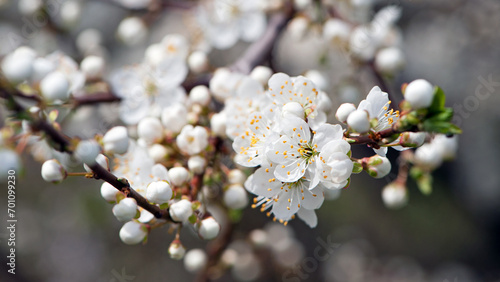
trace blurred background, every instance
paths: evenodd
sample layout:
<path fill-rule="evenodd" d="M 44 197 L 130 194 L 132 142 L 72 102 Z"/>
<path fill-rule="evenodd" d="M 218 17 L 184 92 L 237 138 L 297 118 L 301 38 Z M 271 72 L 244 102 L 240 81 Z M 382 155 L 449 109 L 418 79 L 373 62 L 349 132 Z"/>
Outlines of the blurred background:
<path fill-rule="evenodd" d="M 409 205 L 399 210 L 388 210 L 381 200 L 381 189 L 394 178 L 395 174 L 376 181 L 364 174 L 353 176 L 351 185 L 335 201 L 327 202 L 318 210 L 319 226 L 311 231 L 302 221 L 294 220 L 284 230 L 271 224 L 269 219 L 257 210 L 246 208 L 234 238 L 244 240 L 253 229 L 264 229 L 277 236 L 289 236 L 294 244 L 282 247 L 287 251 L 261 261 L 249 269 L 231 270 L 237 274 L 223 276 L 219 281 L 250 280 L 253 273 L 262 273 L 258 281 L 433 281 L 439 282 L 500 281 L 500 146 L 495 145 L 500 141 L 500 32 L 500 2 L 495 0 L 415 0 L 411 1 L 375 1 L 374 11 L 388 4 L 401 6 L 403 13 L 398 23 L 403 35 L 402 49 L 406 59 L 405 69 L 396 76 L 386 80 L 394 96 L 401 98 L 400 85 L 418 78 L 424 78 L 441 87 L 447 95 L 446 105 L 456 110 L 455 122 L 463 129 L 456 159 L 445 164 L 435 172 L 434 190 L 430 196 L 422 195 L 410 179 L 409 186 Z M 15 277 L 0 272 L 0 281 L 119 281 L 124 272 L 133 281 L 190 281 L 196 276 L 183 269 L 182 262 L 170 259 L 166 251 L 173 237 L 165 228 L 152 233 L 146 245 L 125 246 L 117 236 L 121 225 L 111 213 L 111 206 L 102 199 L 99 192 L 100 182 L 86 179 L 69 179 L 61 185 L 52 185 L 43 181 L 40 175 L 40 165 L 24 154 L 25 171 L 17 179 L 17 269 Z M 141 61 L 146 47 L 171 32 L 191 33 L 192 14 L 183 9 L 165 9 L 153 17 L 145 40 L 131 48 L 121 43 L 115 37 L 116 27 L 131 11 L 111 1 L 79 1 L 81 16 L 71 29 L 61 28 L 59 23 L 65 16 L 55 18 L 41 28 L 29 26 L 33 18 L 20 13 L 19 1 L 2 0 L 0 4 L 0 57 L 5 55 L 19 45 L 30 45 L 42 54 L 60 49 L 77 60 L 88 54 L 98 54 L 107 58 L 107 70 Z M 336 106 L 347 101 L 358 103 L 377 82 L 366 69 L 348 67 L 350 59 L 342 54 L 330 55 L 328 63 L 319 64 L 314 31 L 301 42 L 292 42 L 286 30 L 274 50 L 274 69 L 298 76 L 311 68 L 325 72 L 329 84 L 327 92 Z M 65 131 L 69 135 L 104 133 L 95 124 L 114 105 L 84 107 L 75 116 L 92 117 L 87 124 L 88 129 L 71 129 L 70 122 Z M 239 57 L 249 44 L 240 42 L 229 50 L 210 52 L 210 62 L 215 66 L 224 66 Z M 184 229 L 183 242 L 187 248 L 203 247 L 204 243 Z M 3 188 L 0 198 L 1 220 L 6 223 L 7 194 Z M 6 265 L 6 232 L 4 228 L 1 234 L 1 264 Z M 33 35 L 20 42 L 8 34 L 28 32 L 33 27 Z M 325 242 L 335 245 L 331 252 L 321 250 L 321 259 L 314 251 Z M 354 80 L 354 94 L 345 94 L 342 87 Z M 285 266 L 298 265 L 293 273 Z M 99 30 L 100 34 L 96 39 L 91 29 Z M 397 154 L 391 150 L 388 157 L 396 158 Z"/>

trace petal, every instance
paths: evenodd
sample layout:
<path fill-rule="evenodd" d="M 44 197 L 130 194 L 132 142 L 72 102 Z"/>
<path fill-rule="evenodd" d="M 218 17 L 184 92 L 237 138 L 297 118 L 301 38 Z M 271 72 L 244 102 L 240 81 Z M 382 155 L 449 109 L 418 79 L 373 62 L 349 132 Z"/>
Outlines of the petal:
<path fill-rule="evenodd" d="M 387 147 L 382 147 L 379 149 L 375 149 L 375 148 L 372 150 L 376 151 L 374 152 L 380 156 L 385 157 L 387 153 L 388 149 Z"/>
<path fill-rule="evenodd" d="M 318 145 L 318 150 L 321 151 L 324 145 L 333 140 L 342 140 L 343 136 L 343 131 L 342 127 L 338 124 L 333 125 L 331 124 L 323 124 L 317 129 L 313 139 L 313 143 Z"/>
<path fill-rule="evenodd" d="M 284 103 L 288 102 L 285 97 L 284 93 L 292 93 L 292 85 L 291 78 L 287 75 L 283 73 L 277 73 L 270 77 L 268 84 L 269 86 L 269 94 L 271 99 L 276 102 L 280 104 L 284 104 Z"/>
<path fill-rule="evenodd" d="M 302 201 L 302 206 L 307 209 L 318 209 L 322 204 L 324 200 L 324 198 L 322 188 L 318 187 L 311 190 L 307 189 L 307 187 L 306 187 L 301 191 L 303 191 L 302 196 L 303 196 Z"/>
<path fill-rule="evenodd" d="M 294 79 L 293 90 L 293 100 L 298 102 L 305 107 L 309 107 L 314 104 L 319 92 L 317 91 L 316 86 L 311 80 L 303 76 L 299 76 Z"/>
<path fill-rule="evenodd" d="M 166 168 L 161 164 L 155 164 L 152 168 L 151 172 L 152 172 L 153 177 L 157 180 L 168 180 L 168 172 Z"/>
<path fill-rule="evenodd" d="M 250 192 L 256 195 L 271 198 L 278 194 L 281 190 L 281 182 L 274 180 L 274 174 L 273 176 L 274 169 L 261 167 L 262 168 L 257 169 L 254 174 L 250 175 L 245 182 L 244 187 Z"/>
<path fill-rule="evenodd" d="M 297 189 L 290 189 L 280 193 L 278 200 L 274 202 L 273 206 L 272 211 L 276 218 L 286 220 L 288 219 L 299 210 L 300 203 Z"/>
<path fill-rule="evenodd" d="M 298 159 L 294 161 L 285 165 L 286 164 L 277 164 L 276 167 L 274 174 L 278 180 L 282 181 L 283 182 L 294 182 L 301 178 L 304 175 L 306 166 L 307 166 L 305 160 L 301 159 Z"/>
<path fill-rule="evenodd" d="M 262 36 L 265 30 L 266 26 L 266 19 L 264 13 L 259 11 L 255 11 L 257 12 L 252 12 L 242 13 L 239 19 L 240 32 L 240 36 L 243 41 L 251 42 L 255 41 Z M 253 2 L 251 1 L 244 1 L 247 2 Z"/>
<path fill-rule="evenodd" d="M 318 220 L 316 214 L 314 210 L 309 210 L 301 208 L 297 213 L 298 217 L 307 224 L 310 228 L 314 228 L 317 226 Z"/>

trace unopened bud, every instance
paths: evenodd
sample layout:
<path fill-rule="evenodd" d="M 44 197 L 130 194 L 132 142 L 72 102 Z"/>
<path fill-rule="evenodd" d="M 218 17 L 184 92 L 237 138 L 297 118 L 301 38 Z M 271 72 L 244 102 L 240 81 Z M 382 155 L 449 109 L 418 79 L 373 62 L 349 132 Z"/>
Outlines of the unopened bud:
<path fill-rule="evenodd" d="M 63 166 L 57 161 L 57 160 L 53 159 L 51 160 L 45 161 L 43 165 L 42 164 L 41 173 L 42 177 L 45 181 L 54 183 L 58 183 L 65 179 L 67 175 L 67 173 Z"/>

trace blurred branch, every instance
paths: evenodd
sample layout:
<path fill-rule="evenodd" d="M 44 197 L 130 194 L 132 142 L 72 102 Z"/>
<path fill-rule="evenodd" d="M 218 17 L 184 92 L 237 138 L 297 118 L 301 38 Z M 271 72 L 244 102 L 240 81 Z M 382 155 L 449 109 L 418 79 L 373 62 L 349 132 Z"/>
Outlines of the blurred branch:
<path fill-rule="evenodd" d="M 99 92 L 95 93 L 73 97 L 73 99 L 75 107 L 80 107 L 78 106 L 97 104 L 102 103 L 117 102 L 121 101 L 121 98 L 114 95 L 113 93 L 109 92 Z"/>

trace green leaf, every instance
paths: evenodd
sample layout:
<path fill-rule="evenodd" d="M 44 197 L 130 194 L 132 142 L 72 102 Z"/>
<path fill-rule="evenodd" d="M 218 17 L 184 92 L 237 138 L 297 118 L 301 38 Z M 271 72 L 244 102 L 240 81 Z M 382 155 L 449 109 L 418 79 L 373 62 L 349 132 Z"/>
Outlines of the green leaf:
<path fill-rule="evenodd" d="M 197 218 L 198 219 L 196 214 L 192 214 L 188 219 L 191 224 L 195 224 L 197 222 Z"/>
<path fill-rule="evenodd" d="M 352 173 L 357 174 L 362 172 L 363 170 L 363 168 L 361 164 L 357 162 L 353 162 L 353 168 Z"/>
<path fill-rule="evenodd" d="M 430 107 L 429 108 L 429 113 L 436 113 L 440 112 L 444 109 L 445 105 L 445 102 L 446 98 L 444 92 L 440 87 L 436 86 L 435 88 L 433 101 Z"/>
<path fill-rule="evenodd" d="M 439 133 L 446 134 L 458 134 L 462 133 L 462 130 L 458 127 L 449 122 L 443 121 L 435 121 L 431 119 L 424 121 L 423 126 L 423 130 L 429 132 Z"/>
<path fill-rule="evenodd" d="M 229 218 L 231 222 L 236 223 L 240 221 L 243 215 L 242 210 L 238 210 L 230 209 L 228 213 Z"/>
<path fill-rule="evenodd" d="M 443 121 L 447 122 L 451 121 L 454 112 L 452 108 L 445 108 L 440 112 L 435 114 L 431 117 L 428 119 L 435 121 Z"/>
<path fill-rule="evenodd" d="M 166 209 L 170 206 L 169 205 L 168 203 L 164 203 L 159 206 L 161 210 L 162 209 L 165 210 Z"/>
<path fill-rule="evenodd" d="M 417 181 L 417 183 L 418 187 L 422 194 L 426 195 L 430 195 L 432 192 L 432 175 L 429 173 L 424 173 Z"/>

